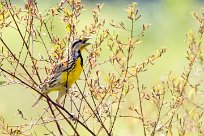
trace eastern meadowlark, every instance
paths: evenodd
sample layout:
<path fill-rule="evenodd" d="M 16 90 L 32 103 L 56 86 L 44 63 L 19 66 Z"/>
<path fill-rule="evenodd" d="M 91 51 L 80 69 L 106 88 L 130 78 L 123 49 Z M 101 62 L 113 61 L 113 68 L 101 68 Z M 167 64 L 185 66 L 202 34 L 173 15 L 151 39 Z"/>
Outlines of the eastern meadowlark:
<path fill-rule="evenodd" d="M 91 38 L 81 38 L 83 39 L 78 39 L 73 41 L 71 46 L 71 50 L 69 53 L 69 57 L 63 62 L 61 62 L 55 65 L 51 72 L 49 79 L 40 87 L 39 87 L 42 93 L 42 94 L 46 95 L 51 92 L 54 91 L 58 91 L 58 95 L 56 101 L 58 104 L 60 101 L 60 100 L 72 85 L 74 83 L 77 81 L 83 69 L 83 59 L 81 53 L 81 52 L 86 46 L 90 44 L 86 42 Z M 39 101 L 39 100 L 44 96 L 40 95 L 33 105 L 33 106 L 37 105 Z"/>

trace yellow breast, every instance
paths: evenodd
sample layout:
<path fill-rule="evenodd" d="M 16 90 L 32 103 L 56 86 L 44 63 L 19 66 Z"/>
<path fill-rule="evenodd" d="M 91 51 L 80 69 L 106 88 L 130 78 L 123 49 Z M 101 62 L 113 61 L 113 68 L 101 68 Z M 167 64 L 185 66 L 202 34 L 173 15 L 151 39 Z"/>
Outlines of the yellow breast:
<path fill-rule="evenodd" d="M 68 82 L 66 83 L 68 83 L 68 87 L 72 87 L 70 86 L 77 81 L 83 69 L 81 65 L 81 58 L 80 57 L 76 59 L 78 60 L 76 60 L 74 68 L 72 68 L 72 69 L 69 73 L 67 78 L 67 72 L 63 72 L 61 77 L 61 81 L 59 82 L 64 83 Z"/>

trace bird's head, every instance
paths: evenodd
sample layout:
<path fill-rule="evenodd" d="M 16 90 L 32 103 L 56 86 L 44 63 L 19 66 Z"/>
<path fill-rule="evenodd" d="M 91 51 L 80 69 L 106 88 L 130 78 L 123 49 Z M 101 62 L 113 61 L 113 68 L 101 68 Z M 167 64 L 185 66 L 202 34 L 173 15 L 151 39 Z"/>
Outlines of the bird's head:
<path fill-rule="evenodd" d="M 83 38 L 77 39 L 72 42 L 72 46 L 71 47 L 73 51 L 82 51 L 86 46 L 92 44 L 88 42 L 87 41 L 92 38 L 88 37 L 87 38 Z"/>

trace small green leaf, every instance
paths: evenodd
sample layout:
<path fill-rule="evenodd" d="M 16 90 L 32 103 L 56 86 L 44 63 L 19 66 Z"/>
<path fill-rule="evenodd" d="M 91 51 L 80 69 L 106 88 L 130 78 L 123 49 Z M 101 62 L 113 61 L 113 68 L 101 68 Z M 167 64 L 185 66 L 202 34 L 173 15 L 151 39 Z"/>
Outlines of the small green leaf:
<path fill-rule="evenodd" d="M 0 81 L 0 86 L 6 83 L 6 81 Z"/>
<path fill-rule="evenodd" d="M 71 30 L 71 26 L 72 25 L 68 24 L 66 26 L 67 31 L 70 32 Z"/>
<path fill-rule="evenodd" d="M 0 5 L 0 11 L 3 7 L 2 3 L 1 2 Z"/>

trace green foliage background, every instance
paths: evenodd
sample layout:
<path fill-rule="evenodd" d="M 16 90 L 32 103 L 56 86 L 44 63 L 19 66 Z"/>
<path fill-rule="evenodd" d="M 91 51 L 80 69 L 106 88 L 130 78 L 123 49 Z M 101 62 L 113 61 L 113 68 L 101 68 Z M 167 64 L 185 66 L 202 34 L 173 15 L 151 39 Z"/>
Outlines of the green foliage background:
<path fill-rule="evenodd" d="M 156 51 L 158 49 L 162 47 L 167 48 L 167 53 L 158 61 L 146 72 L 141 76 L 141 83 L 146 83 L 147 87 L 150 87 L 157 84 L 162 80 L 168 75 L 170 71 L 174 71 L 175 73 L 179 73 L 183 70 L 186 63 L 186 51 L 187 47 L 185 33 L 192 30 L 197 29 L 197 23 L 191 13 L 193 11 L 198 11 L 204 4 L 201 0 L 200 1 L 190 0 L 153 0 L 145 1 L 140 0 L 136 1 L 140 10 L 139 12 L 142 16 L 135 28 L 136 33 L 143 23 L 151 24 L 150 29 L 146 32 L 141 44 L 137 48 L 135 54 L 135 62 L 140 62 Z M 4 116 L 8 124 L 13 125 L 22 124 L 22 120 L 20 119 L 20 115 L 18 115 L 18 108 L 24 113 L 24 116 L 31 117 L 37 116 L 40 112 L 37 108 L 30 108 L 35 99 L 34 94 L 24 88 L 16 85 L 2 87 L 0 89 L 0 115 Z M 81 17 L 81 21 L 80 26 L 82 27 L 89 23 L 90 18 L 92 18 L 92 9 L 97 5 L 95 4 L 103 2 L 104 6 L 101 14 L 103 18 L 111 18 L 116 21 L 120 21 L 121 20 L 125 22 L 127 21 L 127 13 L 123 10 L 130 4 L 131 0 L 116 0 L 110 1 L 88 0 L 84 0 L 85 8 L 86 9 L 83 13 Z M 119 123 L 118 128 L 118 135 L 126 135 L 130 136 L 134 133 L 139 135 L 142 131 L 137 133 L 135 131 L 136 126 L 127 125 L 134 121 L 127 120 L 127 122 L 123 122 Z M 38 4 L 42 12 L 47 9 L 51 7 L 56 5 L 57 1 L 53 0 L 43 0 L 45 1 L 38 0 Z M 57 35 L 66 35 L 66 29 L 61 20 L 57 20 L 55 30 Z M 12 41 L 10 43 L 17 43 L 21 41 L 16 41 L 14 33 L 8 32 L 10 36 L 5 38 Z M 153 108 L 149 107 L 145 114 L 153 112 Z M 14 1 L 17 5 L 22 6 L 22 1 Z M 129 101 L 133 101 L 135 97 L 128 96 Z M 124 39 L 128 36 L 124 32 Z M 151 118 L 151 114 L 149 115 Z M 42 132 L 45 130 L 41 130 Z"/>

